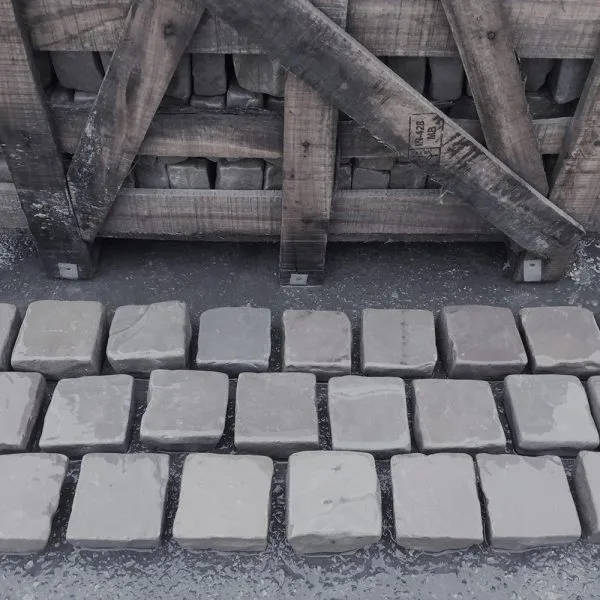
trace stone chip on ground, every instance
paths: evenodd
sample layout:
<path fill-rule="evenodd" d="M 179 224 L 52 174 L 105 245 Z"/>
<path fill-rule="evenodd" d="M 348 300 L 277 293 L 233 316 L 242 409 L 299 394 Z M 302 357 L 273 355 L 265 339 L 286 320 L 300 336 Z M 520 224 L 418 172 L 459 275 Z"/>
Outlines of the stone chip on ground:
<path fill-rule="evenodd" d="M 577 457 L 575 475 L 574 479 L 577 503 L 580 517 L 584 532 L 589 541 L 596 543 L 600 543 L 600 453 L 585 451 L 581 451 Z"/>
<path fill-rule="evenodd" d="M 0 304 L 0 371 L 5 371 L 10 369 L 10 363 L 11 353 L 18 333 L 21 320 L 16 306 L 9 304 Z"/>

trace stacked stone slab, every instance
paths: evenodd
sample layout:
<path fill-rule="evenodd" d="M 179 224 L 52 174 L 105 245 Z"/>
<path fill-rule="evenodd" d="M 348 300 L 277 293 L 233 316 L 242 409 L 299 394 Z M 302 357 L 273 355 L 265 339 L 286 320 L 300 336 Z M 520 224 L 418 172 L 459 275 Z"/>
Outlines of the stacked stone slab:
<path fill-rule="evenodd" d="M 167 165 L 167 170 L 170 188 L 175 189 L 211 189 L 211 164 L 208 160 L 201 158 L 192 158 L 180 163 Z"/>
<path fill-rule="evenodd" d="M 60 84 L 66 88 L 79 90 L 96 94 L 101 86 L 104 74 L 100 57 L 97 53 L 87 52 L 63 51 L 65 52 L 52 52 L 51 57 L 53 66 Z"/>
<path fill-rule="evenodd" d="M 216 179 L 215 188 L 227 190 L 259 190 L 263 189 L 264 168 L 264 161 L 260 159 L 247 158 L 245 159 L 232 159 L 220 161 L 217 164 Z"/>
<path fill-rule="evenodd" d="M 264 98 L 262 93 L 251 92 L 241 87 L 237 81 L 233 80 L 229 84 L 226 96 L 226 109 L 244 111 L 250 109 L 255 109 L 262 108 L 264 104 Z"/>
<path fill-rule="evenodd" d="M 427 66 L 427 59 L 423 57 L 388 57 L 387 62 L 389 68 L 402 78 L 418 92 L 423 95 L 425 91 L 426 72 Z"/>
<path fill-rule="evenodd" d="M 193 88 L 194 94 L 204 97 L 210 97 L 223 96 L 227 91 L 227 78 L 225 62 L 225 55 L 219 54 L 192 54 L 193 74 Z"/>
<path fill-rule="evenodd" d="M 10 367 L 11 353 L 18 333 L 21 320 L 16 306 L 9 304 L 0 304 L 0 371 L 7 371 Z"/>
<path fill-rule="evenodd" d="M 461 59 L 457 57 L 437 57 L 428 59 L 430 72 L 429 93 L 430 98 L 435 101 L 451 101 L 456 100 L 462 95 L 464 79 L 464 73 Z"/>
<path fill-rule="evenodd" d="M 600 454 L 595 452 L 581 451 L 577 458 L 575 476 L 575 488 L 581 522 L 585 534 L 589 541 L 596 543 L 600 543 Z"/>
<path fill-rule="evenodd" d="M 544 84 L 550 71 L 551 71 L 555 63 L 554 59 L 534 59 L 522 58 L 519 62 L 522 76 L 525 82 L 525 90 L 528 92 L 537 92 Z"/>
<path fill-rule="evenodd" d="M 271 95 L 280 97 L 284 95 L 285 82 L 286 78 L 286 70 L 276 61 L 272 61 L 265 55 L 233 54 L 233 61 L 235 72 L 239 85 L 243 88 L 251 92 Z"/>

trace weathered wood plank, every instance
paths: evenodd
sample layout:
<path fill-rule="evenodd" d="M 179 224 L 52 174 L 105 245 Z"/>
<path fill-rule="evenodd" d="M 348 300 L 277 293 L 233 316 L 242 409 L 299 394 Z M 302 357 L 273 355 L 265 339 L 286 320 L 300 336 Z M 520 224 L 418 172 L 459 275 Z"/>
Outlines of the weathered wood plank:
<path fill-rule="evenodd" d="M 446 17 L 438 0 L 349 0 L 348 32 L 376 55 L 421 56 L 455 56 L 457 51 Z M 534 58 L 593 58 L 600 33 L 600 4 L 595 0 L 503 0 L 519 56 Z M 31 30 L 34 46 L 41 50 L 90 50 L 111 51 L 115 49 L 131 0 L 60 0 L 23 0 L 25 14 Z M 249 42 L 232 28 L 207 14 L 190 43 L 189 50 L 193 52 L 226 53 L 261 53 L 260 45 Z"/>
<path fill-rule="evenodd" d="M 204 6 L 199 0 L 133 0 L 122 34 L 86 123 L 67 175 L 67 179 L 82 236 L 86 241 L 93 242 L 128 172 L 155 113 L 165 93 L 184 51 L 204 12 Z"/>
<path fill-rule="evenodd" d="M 50 122 L 44 94 L 33 60 L 33 56 L 26 28 L 21 16 L 17 0 L 0 0 L 0 142 L 17 190 L 20 203 L 27 220 L 45 270 L 49 276 L 74 279 L 92 277 L 94 269 L 94 258 L 91 250 L 81 238 L 66 186 L 64 170 Z"/>
<path fill-rule="evenodd" d="M 488 221 L 521 246 L 544 257 L 552 256 L 577 239 L 583 231 L 577 223 L 521 179 L 459 127 L 317 9 L 307 0 L 281 0 L 274 6 L 267 0 L 207 0 L 207 7 L 241 32 L 260 40 L 269 54 L 355 120 L 365 126 L 373 135 L 398 152 L 404 154 L 442 185 L 468 202 Z"/>

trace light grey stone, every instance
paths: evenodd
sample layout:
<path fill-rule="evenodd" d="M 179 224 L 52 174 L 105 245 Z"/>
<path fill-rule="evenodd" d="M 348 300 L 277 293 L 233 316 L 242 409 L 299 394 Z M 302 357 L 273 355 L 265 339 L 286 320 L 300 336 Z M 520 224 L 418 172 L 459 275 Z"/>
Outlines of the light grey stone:
<path fill-rule="evenodd" d="M 167 165 L 157 157 L 143 157 L 147 160 L 141 160 L 142 157 L 138 157 L 134 172 L 138 187 L 152 189 L 169 189 L 169 180 L 167 170 Z"/>
<path fill-rule="evenodd" d="M 344 376 L 331 378 L 328 385 L 328 412 L 331 429 L 333 450 L 341 450 L 369 452 L 381 459 L 400 452 L 411 452 L 411 441 L 407 413 L 407 407 L 404 380 L 394 377 L 374 377 Z"/>
<path fill-rule="evenodd" d="M 92 92 L 87 92 L 79 90 L 75 90 L 73 97 L 73 101 L 76 103 L 91 103 L 95 101 L 96 97 L 96 93 Z"/>
<path fill-rule="evenodd" d="M 525 81 L 525 90 L 528 92 L 536 92 L 543 86 L 550 71 L 554 65 L 555 61 L 556 60 L 547 58 L 535 59 L 522 58 L 519 62 L 522 76 Z"/>
<path fill-rule="evenodd" d="M 191 336 L 191 324 L 186 304 L 178 301 L 168 301 L 146 305 L 128 305 L 117 308 L 110 329 L 107 347 L 107 359 L 116 372 L 128 372 L 138 374 L 148 374 L 155 369 L 187 369 L 189 347 Z"/>
<path fill-rule="evenodd" d="M 423 57 L 388 57 L 387 61 L 389 68 L 403 79 L 417 91 L 422 95 L 425 89 L 426 71 L 426 65 L 427 59 Z"/>
<path fill-rule="evenodd" d="M 390 174 L 390 180 L 389 185 L 390 189 L 421 189 L 425 187 L 427 180 L 427 174 L 421 169 L 411 163 L 404 163 L 396 162 L 392 168 Z"/>
<path fill-rule="evenodd" d="M 549 82 L 550 93 L 555 101 L 560 104 L 568 103 L 580 97 L 582 93 L 591 68 L 592 60 L 576 59 L 564 59 L 557 62 L 550 75 Z"/>
<path fill-rule="evenodd" d="M 140 438 L 146 444 L 170 450 L 206 450 L 214 448 L 223 435 L 229 391 L 229 380 L 225 373 L 207 372 L 156 370 L 151 373 L 148 391 L 148 405 L 141 421 Z"/>
<path fill-rule="evenodd" d="M 525 457 L 513 455 L 499 455 L 479 454 L 476 459 L 487 515 L 487 538 L 492 547 L 510 550 L 524 550 L 534 547 L 569 543 L 578 540 L 581 535 L 581 528 L 575 506 L 561 461 L 556 456 Z"/>
<path fill-rule="evenodd" d="M 228 109 L 235 109 L 243 111 L 249 109 L 262 108 L 264 100 L 263 94 L 250 92 L 240 87 L 236 81 L 232 81 L 229 85 L 226 96 L 226 105 Z"/>
<path fill-rule="evenodd" d="M 61 85 L 67 88 L 97 93 L 101 85 L 104 75 L 100 59 L 95 53 L 91 52 L 65 51 L 67 52 L 52 52 L 51 57 L 55 72 Z"/>
<path fill-rule="evenodd" d="M 428 452 L 453 451 L 468 451 L 482 450 L 492 452 L 501 452 L 505 450 L 506 440 L 490 385 L 484 381 L 431 379 L 413 381 L 415 397 L 414 428 L 415 440 L 420 451 Z"/>
<path fill-rule="evenodd" d="M 11 360 L 13 369 L 19 371 L 38 372 L 51 379 L 98 374 L 101 368 L 102 356 L 106 326 L 105 309 L 101 303 L 86 301 L 59 301 L 45 300 L 31 303 L 27 310 L 15 344 Z"/>
<path fill-rule="evenodd" d="M 0 304 L 0 371 L 5 371 L 10 369 L 10 363 L 11 353 L 18 333 L 21 320 L 16 306 L 9 304 Z"/>
<path fill-rule="evenodd" d="M 233 54 L 233 61 L 236 77 L 239 85 L 243 88 L 251 92 L 262 93 L 280 97 L 284 95 L 285 82 L 286 78 L 286 70 L 276 61 L 272 61 L 265 55 Z"/>
<path fill-rule="evenodd" d="M 175 98 L 184 102 L 188 102 L 192 93 L 192 79 L 191 54 L 184 54 L 181 59 L 176 69 L 170 82 L 165 95 L 172 98 Z"/>
<path fill-rule="evenodd" d="M 218 163 L 216 174 L 216 189 L 239 190 L 259 190 L 263 189 L 263 179 L 264 161 L 260 159 L 248 159 L 232 160 Z"/>
<path fill-rule="evenodd" d="M 574 306 L 565 306 L 561 307 L 543 307 L 522 309 L 519 314 L 521 323 L 531 359 L 531 368 L 534 373 L 552 373 L 585 376 L 600 374 L 600 331 L 590 310 Z"/>
<path fill-rule="evenodd" d="M 283 96 L 279 97 L 280 96 L 275 96 L 267 95 L 265 98 L 265 108 L 268 110 L 279 113 L 283 113 L 285 106 L 285 101 Z"/>
<path fill-rule="evenodd" d="M 228 551 L 262 551 L 266 549 L 270 515 L 271 500 L 270 495 L 273 472 L 273 461 L 265 456 L 246 456 L 203 454 L 191 454 L 186 459 L 183 471 L 179 503 L 173 528 L 173 538 L 183 547 L 190 550 L 210 549 Z"/>
<path fill-rule="evenodd" d="M 455 378 L 500 379 L 507 375 L 523 372 L 529 361 L 512 313 L 508 308 L 473 305 L 468 306 L 450 306 L 442 308 L 440 322 L 440 332 L 446 370 L 449 376 Z"/>
<path fill-rule="evenodd" d="M 169 457 L 165 454 L 131 454 L 123 455 L 99 453 L 84 455 L 65 539 L 74 546 L 90 549 L 151 549 L 159 546 L 161 537 L 166 493 L 169 473 Z"/>
<path fill-rule="evenodd" d="M 356 167 L 353 169 L 352 182 L 352 189 L 387 189 L 389 185 L 390 173 L 388 172 L 373 170 Z"/>
<path fill-rule="evenodd" d="M 0 451 L 23 451 L 27 449 L 38 413 L 43 400 L 46 386 L 44 378 L 39 373 L 0 373 Z"/>
<path fill-rule="evenodd" d="M 429 95 L 432 100 L 445 101 L 457 100 L 462 94 L 464 79 L 464 73 L 461 59 L 457 57 L 432 57 L 428 58 L 431 77 L 429 85 Z"/>
<path fill-rule="evenodd" d="M 46 88 L 53 82 L 53 68 L 49 52 L 39 51 L 34 51 L 33 55 L 36 68 L 39 75 L 42 86 Z"/>
<path fill-rule="evenodd" d="M 73 457 L 78 457 L 90 452 L 126 452 L 130 435 L 130 425 L 133 408 L 133 378 L 128 375 L 102 376 L 83 377 L 76 379 L 65 379 L 58 382 L 52 397 L 44 422 L 39 444 L 40 449 L 44 451 L 59 451 Z"/>
<path fill-rule="evenodd" d="M 6 159 L 0 156 L 0 183 L 12 183 L 12 176 L 9 169 Z M 0 327 L 2 326 L 2 322 L 0 318 Z"/>
<path fill-rule="evenodd" d="M 236 397 L 234 442 L 237 449 L 242 452 L 263 454 L 279 458 L 287 458 L 291 453 L 302 450 L 319 448 L 318 423 L 316 401 L 316 380 L 314 374 L 304 373 L 241 373 L 238 379 Z"/>
<path fill-rule="evenodd" d="M 14 454 L 0 456 L 0 536 L 0 553 L 21 554 L 38 552 L 46 547 L 50 536 L 53 517 L 58 507 L 61 487 L 66 473 L 68 461 L 65 456 L 54 454 Z"/>
<path fill-rule="evenodd" d="M 50 101 L 52 105 L 56 105 L 69 104 L 73 102 L 74 98 L 74 90 L 66 88 L 57 83 L 52 92 L 50 97 Z"/>
<path fill-rule="evenodd" d="M 418 454 L 391 457 L 391 474 L 396 542 L 402 547 L 432 552 L 464 549 L 483 542 L 483 528 L 480 503 L 478 497 L 473 459 L 469 455 L 448 453 L 429 456 Z"/>
<path fill-rule="evenodd" d="M 205 96 L 197 95 L 193 95 L 190 100 L 190 105 L 195 108 L 202 109 L 217 110 L 221 110 L 225 108 L 226 102 L 226 97 L 223 93 L 223 95 Z"/>
<path fill-rule="evenodd" d="M 395 159 L 392 157 L 384 157 L 380 158 L 366 158 L 356 159 L 356 166 L 359 168 L 381 171 L 390 171 L 395 163 Z"/>
<path fill-rule="evenodd" d="M 287 539 L 294 550 L 304 554 L 352 551 L 379 541 L 382 531 L 382 519 L 380 489 L 373 456 L 366 453 L 335 451 L 308 451 L 292 455 L 288 462 L 287 485 Z"/>
<path fill-rule="evenodd" d="M 586 388 L 591 410 L 593 416 L 597 426 L 600 430 L 600 376 L 595 376 L 589 378 L 586 384 Z"/>
<path fill-rule="evenodd" d="M 268 163 L 265 164 L 264 178 L 263 189 L 268 190 L 282 190 L 283 172 L 282 167 Z"/>
<path fill-rule="evenodd" d="M 582 526 L 584 532 L 589 541 L 596 543 L 600 543 L 600 453 L 585 451 L 581 451 L 577 457 L 574 481 L 577 503 Z"/>
<path fill-rule="evenodd" d="M 291 371 L 310 372 L 316 374 L 319 379 L 328 380 L 331 376 L 351 374 L 351 351 L 352 335 L 350 322 L 346 314 L 336 311 L 285 310 L 283 314 L 283 371 Z"/>
<path fill-rule="evenodd" d="M 181 163 L 168 165 L 167 170 L 169 179 L 170 187 L 174 189 L 211 189 L 209 169 L 209 162 L 205 159 L 193 158 Z"/>
<path fill-rule="evenodd" d="M 213 96 L 224 95 L 227 91 L 227 77 L 225 63 L 225 55 L 221 54 L 196 54 L 192 55 L 193 65 L 193 86 L 194 94 L 202 96 Z"/>
<path fill-rule="evenodd" d="M 351 164 L 345 164 L 337 167 L 336 172 L 336 189 L 341 190 L 347 190 L 352 189 L 352 168 Z"/>
<path fill-rule="evenodd" d="M 568 455 L 574 454 L 579 450 L 597 448 L 600 443 L 600 438 L 592 417 L 588 400 L 583 385 L 576 377 L 564 375 L 513 375 L 505 379 L 505 405 L 517 449 L 522 453 L 539 454 L 546 452 Z"/>
<path fill-rule="evenodd" d="M 268 371 L 271 348 L 271 314 L 270 309 L 246 307 L 223 307 L 206 311 L 200 315 L 198 342 L 198 351 L 196 357 L 196 365 L 198 369 L 221 371 L 234 375 L 247 371 Z"/>
<path fill-rule="evenodd" d="M 395 375 L 405 377 L 422 377 L 431 376 L 437 362 L 437 353 L 433 312 L 422 310 L 390 309 L 365 309 L 362 314 L 361 341 L 361 370 L 368 375 Z"/>

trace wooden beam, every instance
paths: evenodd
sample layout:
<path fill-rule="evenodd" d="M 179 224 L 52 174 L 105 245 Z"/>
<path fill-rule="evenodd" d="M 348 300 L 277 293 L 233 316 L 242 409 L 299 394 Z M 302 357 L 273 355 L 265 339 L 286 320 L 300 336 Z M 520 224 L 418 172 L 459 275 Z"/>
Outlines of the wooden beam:
<path fill-rule="evenodd" d="M 75 279 L 92 277 L 94 270 L 94 257 L 92 251 L 81 238 L 67 190 L 63 166 L 50 122 L 44 94 L 34 63 L 28 35 L 20 13 L 20 3 L 16 0 L 0 0 L 0 142 L 15 184 L 20 202 L 46 273 L 50 276 Z"/>
<path fill-rule="evenodd" d="M 552 256 L 580 237 L 583 231 L 576 221 L 556 207 L 499 161 L 445 115 L 419 94 L 316 8 L 307 0 L 280 0 L 275 6 L 268 0 L 206 0 L 211 10 L 245 35 L 261 40 L 266 52 L 370 131 L 375 137 L 425 170 L 439 183 L 468 202 L 487 220 L 521 246 L 544 257 Z"/>
<path fill-rule="evenodd" d="M 128 172 L 155 113 L 204 10 L 203 4 L 197 0 L 133 0 L 122 34 L 86 123 L 67 175 L 68 182 L 83 238 L 90 242 L 94 240 Z"/>

